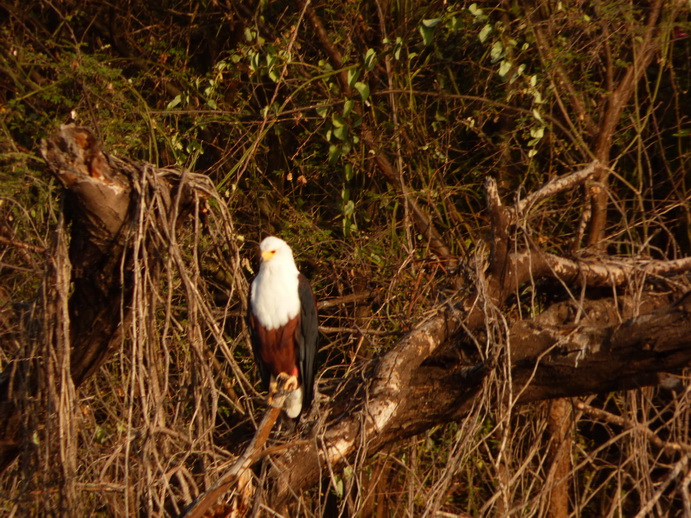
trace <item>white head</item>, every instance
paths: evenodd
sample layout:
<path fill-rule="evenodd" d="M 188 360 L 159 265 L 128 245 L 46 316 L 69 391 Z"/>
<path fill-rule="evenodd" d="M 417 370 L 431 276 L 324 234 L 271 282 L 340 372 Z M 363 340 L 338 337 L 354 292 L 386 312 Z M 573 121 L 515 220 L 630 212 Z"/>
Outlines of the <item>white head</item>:
<path fill-rule="evenodd" d="M 294 265 L 294 260 L 292 251 L 286 242 L 279 238 L 274 236 L 268 236 L 260 243 L 261 261 L 262 261 L 261 268 L 262 268 L 271 261 L 275 261 Z"/>
<path fill-rule="evenodd" d="M 269 236 L 260 243 L 261 261 L 259 272 L 252 284 L 251 289 L 250 301 L 255 315 L 263 326 L 270 330 L 275 329 L 285 324 L 297 315 L 300 309 L 300 304 L 298 290 L 298 270 L 294 261 L 292 251 L 286 242 L 274 236 Z"/>

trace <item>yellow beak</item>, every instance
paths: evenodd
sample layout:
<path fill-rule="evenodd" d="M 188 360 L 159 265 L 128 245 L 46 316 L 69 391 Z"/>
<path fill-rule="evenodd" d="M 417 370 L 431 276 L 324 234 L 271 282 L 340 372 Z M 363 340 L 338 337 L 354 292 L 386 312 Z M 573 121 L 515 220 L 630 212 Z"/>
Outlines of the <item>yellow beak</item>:
<path fill-rule="evenodd" d="M 263 251 L 261 254 L 262 261 L 266 262 L 267 261 L 272 258 L 275 253 L 274 251 Z"/>

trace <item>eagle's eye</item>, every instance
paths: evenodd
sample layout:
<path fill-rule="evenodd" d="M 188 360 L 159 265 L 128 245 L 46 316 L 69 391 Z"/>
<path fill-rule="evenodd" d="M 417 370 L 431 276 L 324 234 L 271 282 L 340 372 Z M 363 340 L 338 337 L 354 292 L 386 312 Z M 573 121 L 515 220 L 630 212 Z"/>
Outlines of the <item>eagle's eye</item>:
<path fill-rule="evenodd" d="M 269 260 L 276 254 L 277 250 L 273 249 L 275 250 L 268 250 L 261 252 L 261 257 L 263 261 L 265 261 Z"/>

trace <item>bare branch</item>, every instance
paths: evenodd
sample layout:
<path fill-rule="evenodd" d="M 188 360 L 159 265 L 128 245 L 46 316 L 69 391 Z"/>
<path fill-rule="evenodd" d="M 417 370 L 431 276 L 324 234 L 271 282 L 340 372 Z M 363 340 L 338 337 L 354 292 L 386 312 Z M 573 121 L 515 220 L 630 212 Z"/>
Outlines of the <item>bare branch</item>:
<path fill-rule="evenodd" d="M 288 489 L 297 492 L 315 483 L 324 465 L 338 470 L 359 448 L 366 447 L 369 455 L 386 445 L 439 423 L 464 417 L 480 388 L 487 368 L 417 367 L 426 356 L 434 353 L 451 330 L 458 329 L 449 314 L 440 314 L 412 332 L 378 363 L 367 391 L 354 402 L 351 394 L 344 396 L 350 401 L 343 415 L 344 401 L 335 400 L 321 411 L 341 416 L 326 430 L 318 431 L 314 442 L 291 448 L 274 459 L 278 467 L 273 475 L 280 483 L 276 502 L 284 502 L 289 496 Z M 520 403 L 644 386 L 659 383 L 658 372 L 677 370 L 691 363 L 691 292 L 680 300 L 622 323 L 602 328 L 582 326 L 550 329 L 528 324 L 512 331 L 509 338 L 515 351 L 512 377 Z"/>
<path fill-rule="evenodd" d="M 596 160 L 584 168 L 571 174 L 555 178 L 538 190 L 518 202 L 517 206 L 509 208 L 512 223 L 516 221 L 517 215 L 525 214 L 541 202 L 550 197 L 580 185 L 598 173 L 599 169 L 602 165 Z"/>
<path fill-rule="evenodd" d="M 271 407 L 266 412 L 258 427 L 254 437 L 243 453 L 235 462 L 219 479 L 212 488 L 207 491 L 194 502 L 182 516 L 189 518 L 201 518 L 212 508 L 219 498 L 233 488 L 239 496 L 234 503 L 234 511 L 244 515 L 254 492 L 250 483 L 250 475 L 248 471 L 252 465 L 259 457 L 273 427 L 281 411 L 280 408 Z"/>
<path fill-rule="evenodd" d="M 496 182 L 492 177 L 486 177 L 484 186 L 487 203 L 492 223 L 492 238 L 490 260 L 490 270 L 495 278 L 500 279 L 504 277 L 508 256 L 508 230 L 509 222 L 508 211 L 503 205 L 500 198 Z"/>
<path fill-rule="evenodd" d="M 664 441 L 652 430 L 643 424 L 635 422 L 630 419 L 616 415 L 601 409 L 596 408 L 581 401 L 574 401 L 575 407 L 591 417 L 609 423 L 619 426 L 626 430 L 630 430 L 635 433 L 640 433 L 650 442 L 662 450 L 675 453 L 680 452 L 687 452 L 691 453 L 691 444 L 687 443 Z"/>
<path fill-rule="evenodd" d="M 608 165 L 611 146 L 614 133 L 624 109 L 633 95 L 636 85 L 643 76 L 659 47 L 660 42 L 655 39 L 657 32 L 657 25 L 664 2 L 660 0 L 655 0 L 651 6 L 644 35 L 634 51 L 635 58 L 633 63 L 629 66 L 623 78 L 610 93 L 607 102 L 607 106 L 599 126 L 594 148 L 595 158 Z M 608 176 L 607 169 L 602 169 L 600 176 L 602 185 L 595 189 L 592 200 L 592 216 L 590 230 L 588 236 L 588 245 L 601 247 L 607 220 L 608 188 Z"/>
<path fill-rule="evenodd" d="M 691 257 L 668 261 L 653 260 L 605 259 L 578 259 L 572 260 L 550 254 L 543 254 L 547 264 L 557 278 L 567 281 L 582 279 L 585 284 L 591 286 L 621 286 L 625 284 L 635 275 L 644 276 L 666 276 L 678 274 L 684 272 L 691 271 Z"/>

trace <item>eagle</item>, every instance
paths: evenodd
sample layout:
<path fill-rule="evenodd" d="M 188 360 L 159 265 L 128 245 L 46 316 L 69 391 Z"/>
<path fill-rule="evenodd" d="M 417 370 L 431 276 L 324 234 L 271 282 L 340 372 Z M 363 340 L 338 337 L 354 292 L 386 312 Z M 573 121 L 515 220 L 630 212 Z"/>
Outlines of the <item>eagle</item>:
<path fill-rule="evenodd" d="M 315 300 L 309 281 L 297 269 L 291 249 L 286 242 L 276 236 L 265 237 L 260 244 L 261 261 L 259 271 L 250 287 L 249 322 L 252 346 L 264 390 L 268 390 L 268 404 L 274 407 L 282 408 L 289 418 L 294 419 L 309 408 L 313 399 L 318 339 L 318 319 Z"/>

